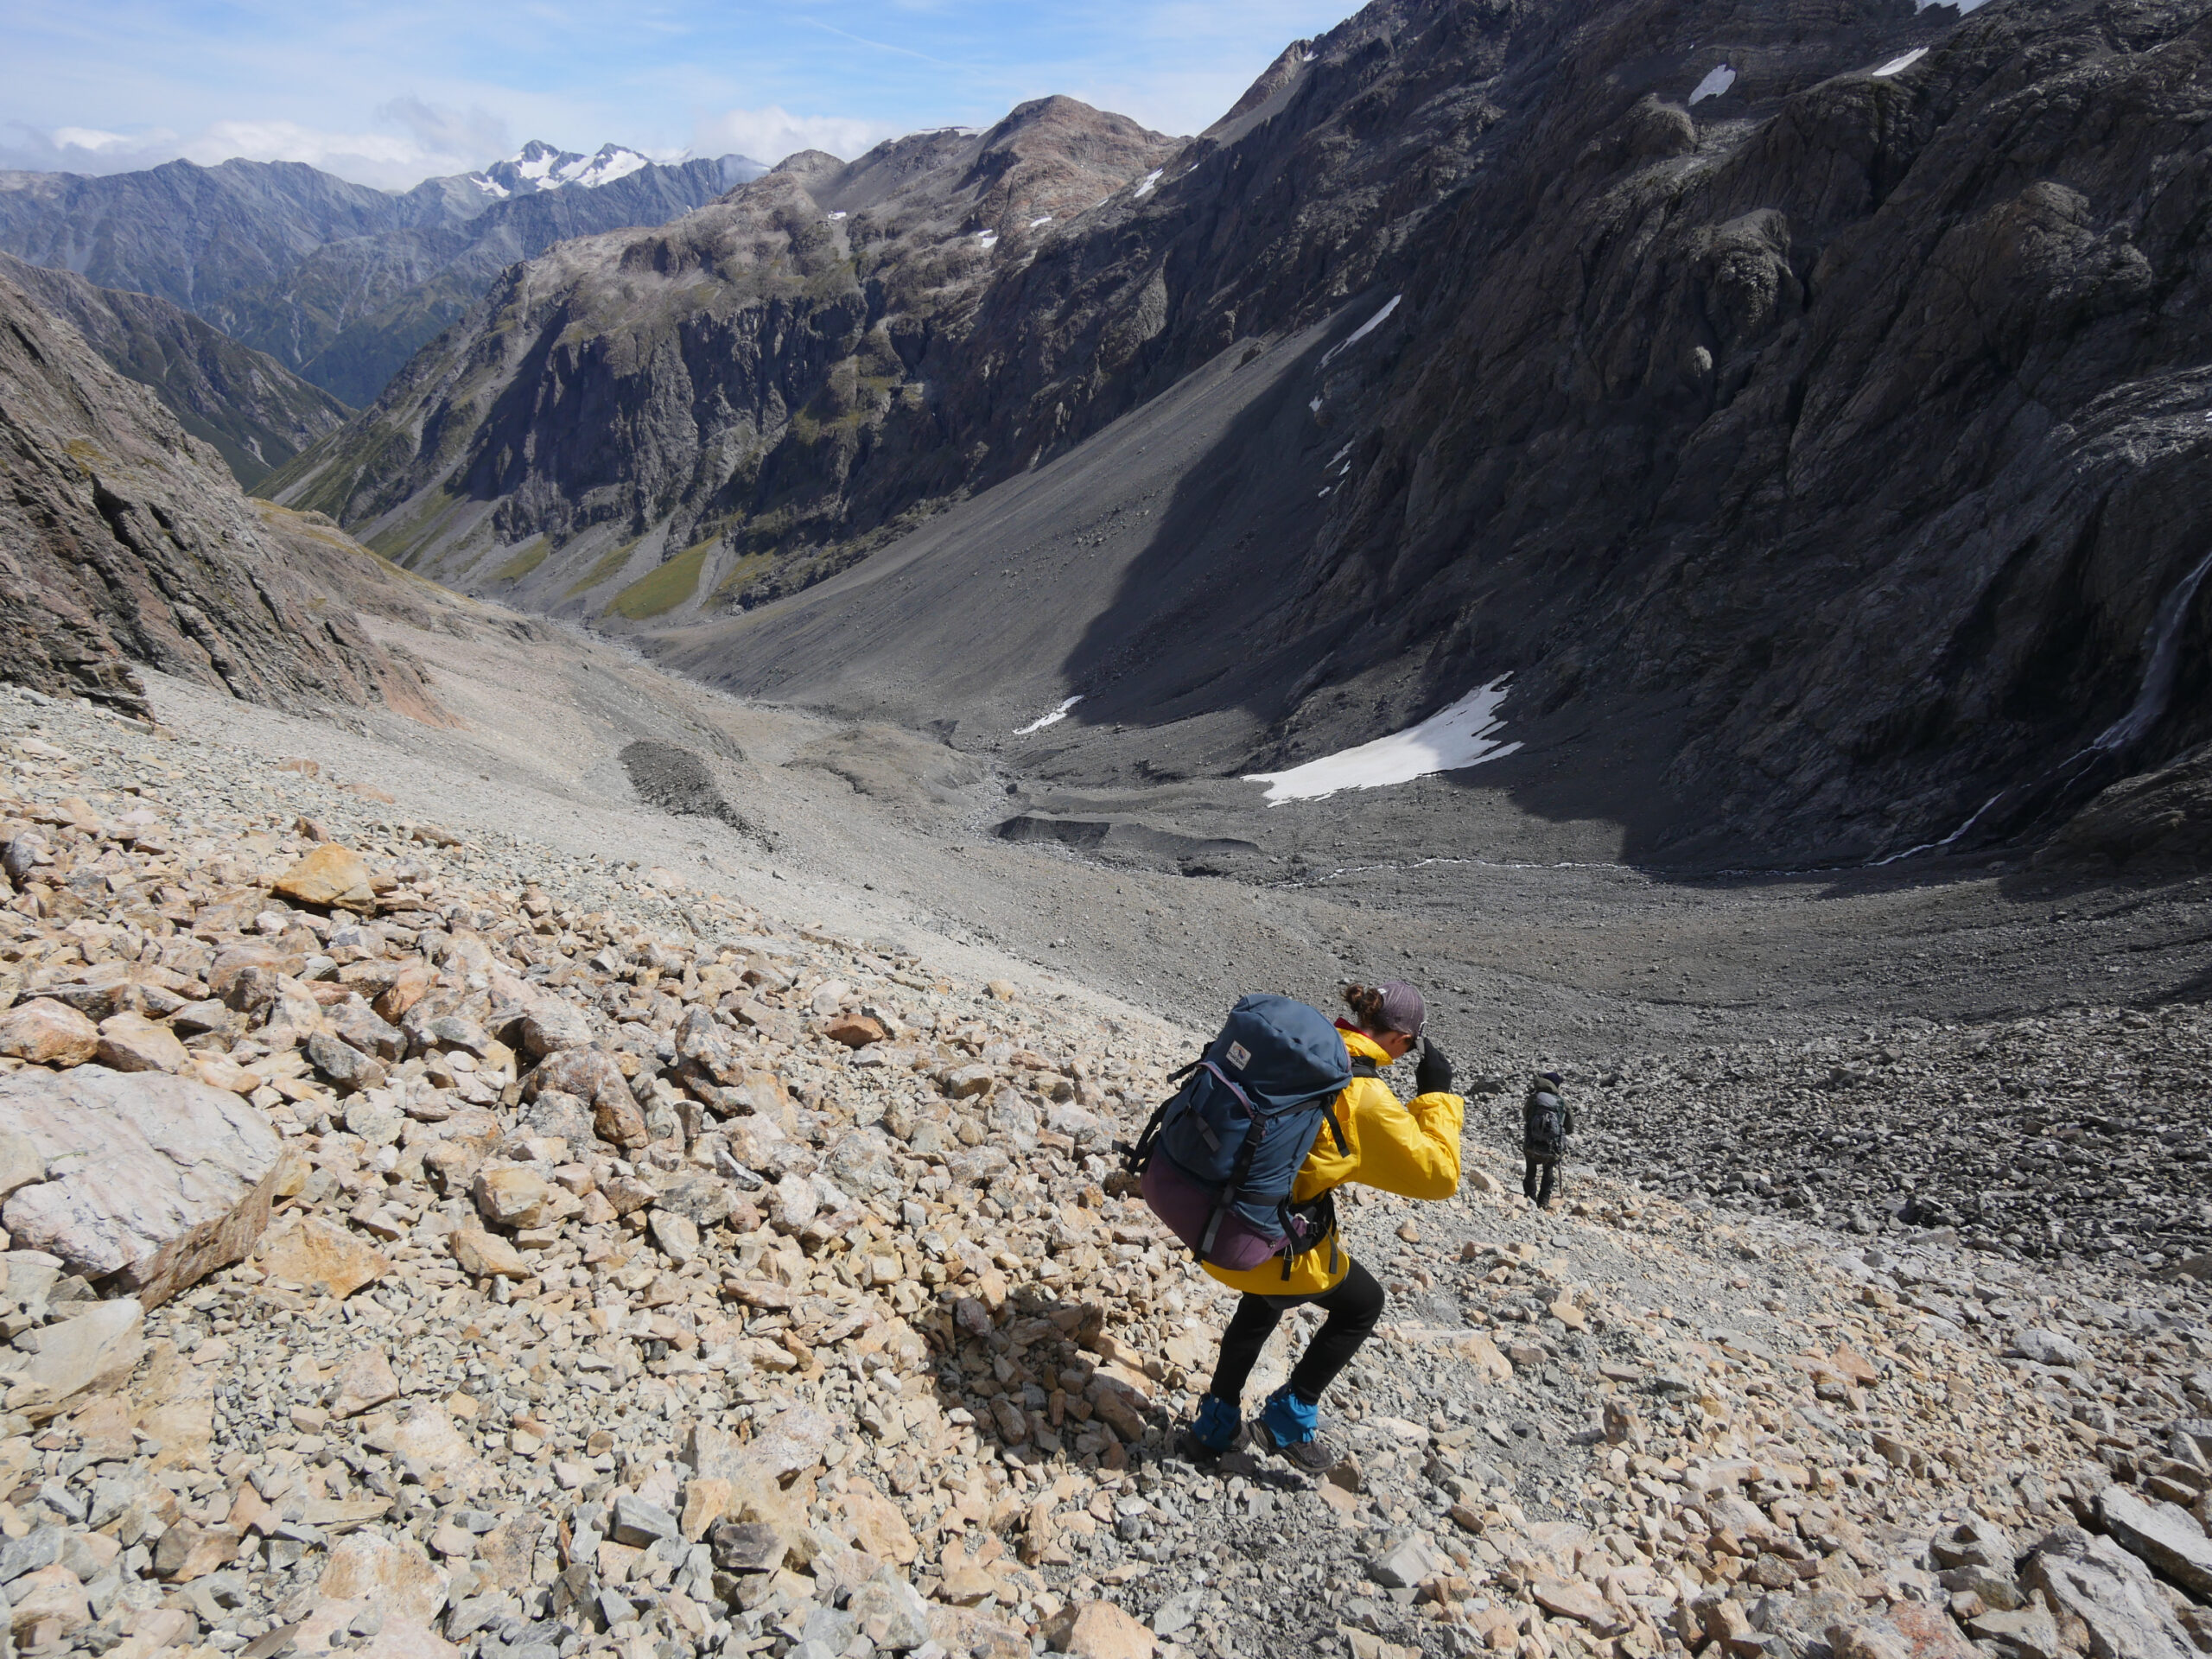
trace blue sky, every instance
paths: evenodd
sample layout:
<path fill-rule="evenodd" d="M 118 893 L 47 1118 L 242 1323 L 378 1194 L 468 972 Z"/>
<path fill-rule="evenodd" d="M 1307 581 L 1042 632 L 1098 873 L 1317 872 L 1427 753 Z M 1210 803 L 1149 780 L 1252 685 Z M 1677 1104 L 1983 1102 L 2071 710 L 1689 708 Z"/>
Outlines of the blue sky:
<path fill-rule="evenodd" d="M 1024 99 L 1063 92 L 1173 133 L 1194 132 L 1217 117 L 1287 44 L 1323 32 L 1356 9 L 1355 0 L 1133 0 L 1113 5 L 1014 0 L 804 0 L 774 5 L 683 0 L 629 6 L 576 0 L 394 0 L 374 6 L 313 0 L 8 0 L 7 51 L 0 55 L 0 165 L 106 173 L 181 156 L 207 164 L 232 156 L 307 161 L 359 181 L 390 188 L 484 164 L 535 137 L 587 152 L 610 140 L 659 154 L 744 152 L 768 162 L 807 145 L 850 156 L 887 136 L 947 124 L 987 125 Z"/>

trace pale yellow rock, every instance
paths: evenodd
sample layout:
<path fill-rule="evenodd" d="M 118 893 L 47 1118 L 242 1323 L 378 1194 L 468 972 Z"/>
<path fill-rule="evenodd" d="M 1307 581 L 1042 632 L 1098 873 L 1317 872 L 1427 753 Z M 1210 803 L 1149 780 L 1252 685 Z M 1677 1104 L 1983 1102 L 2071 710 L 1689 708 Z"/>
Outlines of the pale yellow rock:
<path fill-rule="evenodd" d="M 839 1501 L 857 1548 L 868 1554 L 910 1567 L 919 1555 L 918 1545 L 898 1507 L 874 1488 L 861 1484 L 844 1493 Z"/>
<path fill-rule="evenodd" d="M 349 1534 L 334 1544 L 318 1589 L 327 1599 L 351 1601 L 367 1597 L 387 1615 L 428 1624 L 446 1605 L 448 1581 L 420 1546 L 407 1539 L 388 1539 L 371 1531 Z"/>
<path fill-rule="evenodd" d="M 381 1348 L 367 1348 L 356 1352 L 340 1367 L 328 1408 L 334 1419 L 345 1420 L 396 1398 L 401 1391 L 386 1355 Z"/>
<path fill-rule="evenodd" d="M 255 1258 L 257 1265 L 270 1276 L 313 1288 L 323 1287 L 328 1294 L 343 1301 L 364 1286 L 381 1279 L 391 1270 L 391 1262 L 359 1236 L 315 1214 L 290 1219 L 264 1237 Z"/>
<path fill-rule="evenodd" d="M 100 1063 L 119 1072 L 158 1071 L 172 1074 L 186 1073 L 192 1070 L 192 1060 L 180 1039 L 168 1027 L 136 1013 L 125 1011 L 111 1016 L 100 1023 L 97 1057 Z"/>
<path fill-rule="evenodd" d="M 448 1235 L 448 1246 L 458 1264 L 472 1276 L 480 1278 L 494 1276 L 519 1281 L 531 1277 L 531 1269 L 514 1245 L 508 1241 L 480 1230 L 459 1229 Z"/>
<path fill-rule="evenodd" d="M 271 893 L 292 902 L 320 907 L 372 908 L 376 900 L 369 869 L 359 854 L 334 842 L 321 843 L 284 873 L 271 885 Z"/>
<path fill-rule="evenodd" d="M 1074 1659 L 1151 1659 L 1155 1645 L 1152 1632 L 1128 1613 L 1108 1601 L 1091 1600 L 1070 1603 L 1045 1624 L 1042 1631 L 1052 1651 L 1074 1656 Z"/>
<path fill-rule="evenodd" d="M 10 1604 L 8 1618 L 11 1631 L 19 1642 L 42 1622 L 52 1620 L 60 1632 L 68 1634 L 92 1623 L 86 1588 L 74 1572 L 55 1563 L 33 1571 L 14 1580 L 7 1588 Z"/>
<path fill-rule="evenodd" d="M 525 1166 L 502 1165 L 480 1169 L 473 1186 L 475 1205 L 488 1222 L 505 1227 L 525 1229 L 544 1225 L 551 1217 L 555 1189 L 543 1179 Z"/>
<path fill-rule="evenodd" d="M 202 1054 L 193 1057 L 189 1073 L 210 1086 L 238 1095 L 250 1095 L 264 1085 L 266 1080 L 261 1073 L 240 1065 L 224 1056 Z"/>
<path fill-rule="evenodd" d="M 92 1061 L 99 1046 L 99 1030 L 88 1017 L 61 1003 L 42 996 L 0 1013 L 0 1055 L 40 1065 L 66 1068 Z"/>
<path fill-rule="evenodd" d="M 685 1540 L 696 1542 L 703 1537 L 709 1529 L 721 1520 L 729 1509 L 733 1491 L 730 1481 L 715 1478 L 695 1478 L 685 1484 L 683 1506 L 679 1522 Z"/>
<path fill-rule="evenodd" d="M 1510 1379 L 1513 1373 L 1512 1364 L 1490 1338 L 1477 1333 L 1458 1338 L 1452 1344 L 1452 1352 L 1471 1363 L 1488 1381 L 1501 1382 Z"/>

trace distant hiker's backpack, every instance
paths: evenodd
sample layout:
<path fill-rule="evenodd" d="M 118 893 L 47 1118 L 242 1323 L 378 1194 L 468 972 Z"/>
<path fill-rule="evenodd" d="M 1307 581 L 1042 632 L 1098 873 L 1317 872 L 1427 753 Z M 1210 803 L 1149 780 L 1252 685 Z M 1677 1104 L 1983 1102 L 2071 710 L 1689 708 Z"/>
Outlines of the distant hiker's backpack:
<path fill-rule="evenodd" d="M 1524 1103 L 1524 1147 L 1530 1155 L 1556 1155 L 1563 1151 L 1572 1118 L 1559 1091 L 1562 1079 L 1549 1074 L 1541 1074 L 1532 1085 Z"/>
<path fill-rule="evenodd" d="M 1376 1074 L 1373 1065 L 1355 1066 L 1333 1022 L 1310 1006 L 1281 996 L 1256 994 L 1242 998 L 1201 1058 L 1174 1076 L 1185 1078 L 1181 1089 L 1157 1109 L 1128 1160 L 1148 1205 L 1201 1262 L 1243 1271 L 1281 1253 L 1287 1280 L 1292 1261 L 1333 1235 L 1336 1217 L 1330 1194 L 1300 1205 L 1291 1203 L 1292 1185 L 1325 1124 L 1343 1152 L 1350 1150 L 1334 1112 L 1335 1099 L 1356 1073 Z"/>

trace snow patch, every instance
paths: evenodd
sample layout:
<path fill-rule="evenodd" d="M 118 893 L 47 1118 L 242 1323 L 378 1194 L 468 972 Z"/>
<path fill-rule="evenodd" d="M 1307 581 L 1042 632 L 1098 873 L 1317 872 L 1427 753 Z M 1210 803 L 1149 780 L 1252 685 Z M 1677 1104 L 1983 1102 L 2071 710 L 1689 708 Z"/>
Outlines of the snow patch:
<path fill-rule="evenodd" d="M 1271 805 L 1291 800 L 1324 798 L 1343 790 L 1383 787 L 1437 772 L 1466 768 L 1509 755 L 1522 747 L 1520 742 L 1499 743 L 1492 736 L 1503 724 L 1495 713 L 1508 695 L 1510 675 L 1493 679 L 1413 728 L 1277 773 L 1248 775 L 1246 780 L 1268 785 L 1267 799 Z"/>
<path fill-rule="evenodd" d="M 1052 222 L 1052 216 L 1049 214 L 1044 214 L 1033 218 L 1028 221 L 1028 228 L 1033 229 Z"/>
<path fill-rule="evenodd" d="M 1323 405 L 1323 400 L 1319 396 L 1316 396 L 1309 402 L 1309 410 L 1317 416 Z"/>
<path fill-rule="evenodd" d="M 829 221 L 834 222 L 842 220 L 848 217 L 847 212 L 843 210 L 838 210 L 829 213 L 826 216 Z"/>
<path fill-rule="evenodd" d="M 1707 74 L 1698 84 L 1689 96 L 1688 104 L 1693 106 L 1704 99 L 1724 95 L 1732 86 L 1738 78 L 1737 71 L 1724 62 Z"/>
<path fill-rule="evenodd" d="M 1082 694 L 1067 698 L 1050 711 L 1025 726 L 1016 729 L 1013 735 L 1027 735 L 1053 725 L 1065 719 L 1072 708 L 1084 700 Z"/>
<path fill-rule="evenodd" d="M 982 249 L 988 251 L 994 247 L 999 238 L 998 232 L 995 230 L 987 229 L 975 233 Z"/>
<path fill-rule="evenodd" d="M 1402 301 L 1402 294 L 1394 296 L 1374 315 L 1351 334 L 1325 353 L 1320 360 L 1320 366 L 1325 367 L 1337 356 L 1367 337 L 1394 313 Z"/>
<path fill-rule="evenodd" d="M 1870 72 L 1872 78 L 1885 78 L 1894 76 L 1916 63 L 1926 54 L 1928 48 L 1923 47 L 1910 51 L 1890 60 Z"/>
<path fill-rule="evenodd" d="M 1155 168 L 1147 175 L 1135 188 L 1132 200 L 1141 198 L 1150 193 L 1156 186 L 1162 175 L 1164 169 Z"/>

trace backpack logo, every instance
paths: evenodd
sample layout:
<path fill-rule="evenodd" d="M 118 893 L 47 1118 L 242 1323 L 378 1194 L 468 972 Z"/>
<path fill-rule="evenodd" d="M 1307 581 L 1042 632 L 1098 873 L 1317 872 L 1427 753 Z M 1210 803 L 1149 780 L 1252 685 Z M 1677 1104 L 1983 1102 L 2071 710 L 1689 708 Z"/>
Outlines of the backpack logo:
<path fill-rule="evenodd" d="M 1251 1052 L 1240 1042 L 1231 1042 L 1226 1050 L 1225 1058 L 1230 1067 L 1242 1071 L 1249 1066 L 1252 1058 Z"/>

